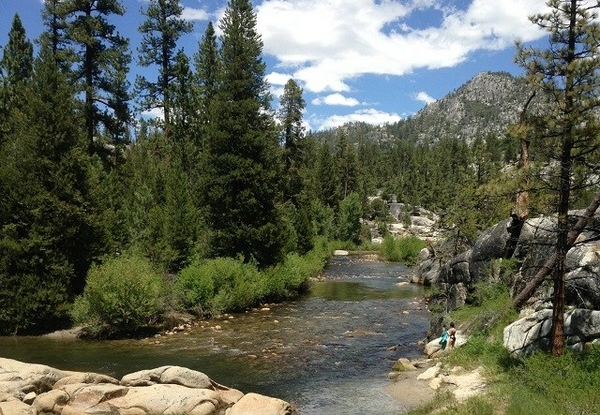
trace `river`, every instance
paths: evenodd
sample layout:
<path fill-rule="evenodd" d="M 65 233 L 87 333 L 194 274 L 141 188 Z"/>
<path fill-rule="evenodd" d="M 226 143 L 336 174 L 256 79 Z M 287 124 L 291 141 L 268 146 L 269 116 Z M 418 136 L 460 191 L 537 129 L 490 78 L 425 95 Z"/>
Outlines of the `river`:
<path fill-rule="evenodd" d="M 387 375 L 397 358 L 422 356 L 422 347 L 417 345 L 427 332 L 429 315 L 423 302 L 424 288 L 413 284 L 397 284 L 406 280 L 410 270 L 401 264 L 365 260 L 360 256 L 333 257 L 324 273 L 325 279 L 314 284 L 308 294 L 296 300 L 210 321 L 183 333 L 139 340 L 94 341 L 55 339 L 44 337 L 0 337 L 0 356 L 32 363 L 41 363 L 65 370 L 90 371 L 111 375 L 118 378 L 134 371 L 168 365 L 179 365 L 203 372 L 217 382 L 245 393 L 254 392 L 280 398 L 293 404 L 301 415 L 354 415 L 363 414 L 396 415 L 406 411 L 403 402 L 385 392 L 390 382 Z"/>

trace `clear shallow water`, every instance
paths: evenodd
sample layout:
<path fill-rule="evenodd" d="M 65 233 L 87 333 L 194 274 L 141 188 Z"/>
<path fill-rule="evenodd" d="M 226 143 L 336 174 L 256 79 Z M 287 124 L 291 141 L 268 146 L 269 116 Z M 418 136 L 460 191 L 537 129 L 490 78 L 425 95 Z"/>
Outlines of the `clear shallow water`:
<path fill-rule="evenodd" d="M 316 283 L 309 294 L 295 301 L 269 307 L 268 311 L 256 310 L 243 314 L 211 321 L 189 332 L 153 339 L 94 342 L 90 341 L 50 339 L 43 337 L 0 337 L 0 356 L 35 363 L 41 363 L 65 370 L 90 371 L 112 375 L 118 378 L 134 371 L 168 365 L 179 365 L 203 372 L 217 382 L 245 393 L 252 392 L 278 397 L 296 405 L 300 414 L 309 415 L 399 414 L 403 412 L 402 403 L 387 394 L 384 388 L 390 384 L 387 375 L 397 358 L 420 356 L 423 349 L 415 344 L 426 336 L 429 316 L 422 301 L 423 288 L 415 285 L 397 285 L 410 271 L 400 264 L 363 261 L 356 257 L 335 257 L 325 271 L 326 280 Z"/>

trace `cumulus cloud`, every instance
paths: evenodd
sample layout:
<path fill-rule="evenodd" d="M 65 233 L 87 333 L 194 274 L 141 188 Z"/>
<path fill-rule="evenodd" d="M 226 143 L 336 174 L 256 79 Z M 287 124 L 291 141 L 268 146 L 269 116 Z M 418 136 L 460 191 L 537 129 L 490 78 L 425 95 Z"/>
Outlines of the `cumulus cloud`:
<path fill-rule="evenodd" d="M 424 91 L 419 91 L 421 92 L 416 93 L 414 97 L 416 100 L 424 103 L 428 105 L 436 101 L 436 99 L 432 97 Z"/>
<path fill-rule="evenodd" d="M 359 101 L 355 98 L 347 97 L 339 93 L 334 93 L 336 94 L 331 94 L 324 97 L 318 97 L 312 100 L 313 105 L 330 105 L 349 106 L 351 107 L 359 105 Z"/>
<path fill-rule="evenodd" d="M 164 112 L 162 108 L 152 108 L 152 109 L 144 111 L 141 114 L 142 117 L 146 119 L 157 119 L 164 120 Z"/>
<path fill-rule="evenodd" d="M 346 123 L 353 122 L 363 122 L 375 125 L 383 125 L 387 123 L 392 123 L 400 121 L 402 118 L 397 114 L 379 111 L 375 109 L 366 109 L 357 111 L 351 114 L 341 115 L 334 115 L 323 119 L 313 118 L 309 120 L 312 129 L 317 131 L 329 129 L 340 126 Z"/>
<path fill-rule="evenodd" d="M 210 19 L 210 14 L 206 10 L 189 7 L 184 7 L 181 15 L 182 19 L 189 21 L 206 21 Z"/>
<path fill-rule="evenodd" d="M 306 90 L 312 92 L 350 92 L 349 81 L 366 74 L 401 76 L 422 68 L 431 69 L 452 67 L 464 62 L 474 52 L 484 50 L 499 50 L 513 46 L 515 39 L 529 41 L 542 37 L 540 30 L 529 22 L 527 17 L 545 9 L 545 0 L 473 0 L 468 7 L 458 8 L 450 1 L 441 6 L 434 0 L 415 0 L 408 2 L 389 0 L 354 0 L 350 2 L 342 0 L 265 0 L 257 6 L 258 28 L 264 42 L 264 52 L 275 58 L 279 66 L 292 71 L 294 78 L 302 82 Z M 416 13 L 433 11 L 441 14 L 441 22 L 429 25 L 411 21 Z"/>

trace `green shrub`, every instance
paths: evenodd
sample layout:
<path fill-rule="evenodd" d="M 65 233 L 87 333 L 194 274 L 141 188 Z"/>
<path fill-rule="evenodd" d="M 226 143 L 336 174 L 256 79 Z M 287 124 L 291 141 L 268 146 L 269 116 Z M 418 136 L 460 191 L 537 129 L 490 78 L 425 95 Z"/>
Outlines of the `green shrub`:
<path fill-rule="evenodd" d="M 153 270 L 149 261 L 143 257 L 130 255 L 125 255 L 107 260 L 103 265 L 92 267 L 88 273 L 87 284 L 82 295 L 76 299 L 72 313 L 75 323 L 84 325 L 93 336 L 109 336 L 117 334 L 134 333 L 156 322 L 163 311 L 164 282 L 160 275 Z"/>
<path fill-rule="evenodd" d="M 323 267 L 316 261 L 316 257 L 310 257 L 308 256 L 302 257 L 296 254 L 291 254 L 286 257 L 284 262 L 266 271 L 266 296 L 271 301 L 281 301 L 292 298 L 307 290 L 309 278 L 316 275 Z"/>
<path fill-rule="evenodd" d="M 210 301 L 214 297 L 215 291 L 214 282 L 210 273 L 204 271 L 206 267 L 196 264 L 192 264 L 180 271 L 174 283 L 174 291 L 180 307 L 195 314 L 200 315 L 206 314 L 209 309 Z"/>
<path fill-rule="evenodd" d="M 305 255 L 289 254 L 283 263 L 260 272 L 255 265 L 229 258 L 219 258 L 205 261 L 188 266 L 179 273 L 174 283 L 174 291 L 177 307 L 186 311 L 208 316 L 245 310 L 266 301 L 280 301 L 297 296 L 308 288 L 309 279 L 318 275 L 326 264 L 331 254 L 332 246 L 323 236 L 315 239 L 313 249 Z"/>
<path fill-rule="evenodd" d="M 179 297 L 185 299 L 185 303 L 188 310 L 194 309 L 208 315 L 216 315 L 226 312 L 240 311 L 259 304 L 264 292 L 264 282 L 260 272 L 254 264 L 245 263 L 238 259 L 226 258 L 218 258 L 205 261 L 186 270 L 186 272 L 179 275 L 176 282 L 176 289 L 179 293 Z"/>
<path fill-rule="evenodd" d="M 386 260 L 396 262 L 403 262 L 409 265 L 415 265 L 419 252 L 427 245 L 424 241 L 415 236 L 410 236 L 398 238 L 395 238 L 391 236 L 386 236 L 380 246 L 380 253 Z"/>

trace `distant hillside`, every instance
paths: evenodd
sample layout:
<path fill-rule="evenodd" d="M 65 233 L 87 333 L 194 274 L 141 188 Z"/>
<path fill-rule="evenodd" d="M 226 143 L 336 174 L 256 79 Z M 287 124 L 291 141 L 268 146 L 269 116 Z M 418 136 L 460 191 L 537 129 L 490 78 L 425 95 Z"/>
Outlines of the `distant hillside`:
<path fill-rule="evenodd" d="M 515 77 L 506 72 L 484 72 L 477 75 L 466 83 L 440 100 L 428 105 L 415 115 L 396 123 L 380 127 L 362 123 L 354 123 L 345 125 L 329 131 L 314 134 L 321 140 L 333 140 L 337 132 L 345 131 L 351 141 L 355 142 L 359 139 L 367 139 L 381 143 L 400 138 L 414 142 L 435 143 L 442 137 L 459 137 L 471 143 L 475 137 L 491 134 L 504 135 L 508 125 L 517 121 L 520 112 L 530 95 L 530 90 L 525 83 L 524 79 Z"/>
<path fill-rule="evenodd" d="M 516 78 L 505 72 L 484 72 L 477 75 L 465 84 L 443 98 L 427 106 L 412 117 L 413 127 L 420 141 L 436 142 L 440 137 L 451 135 L 462 137 L 469 143 L 478 135 L 484 136 L 491 133 L 503 135 L 508 125 L 517 121 L 520 111 L 530 95 L 530 90 L 522 78 Z"/>

